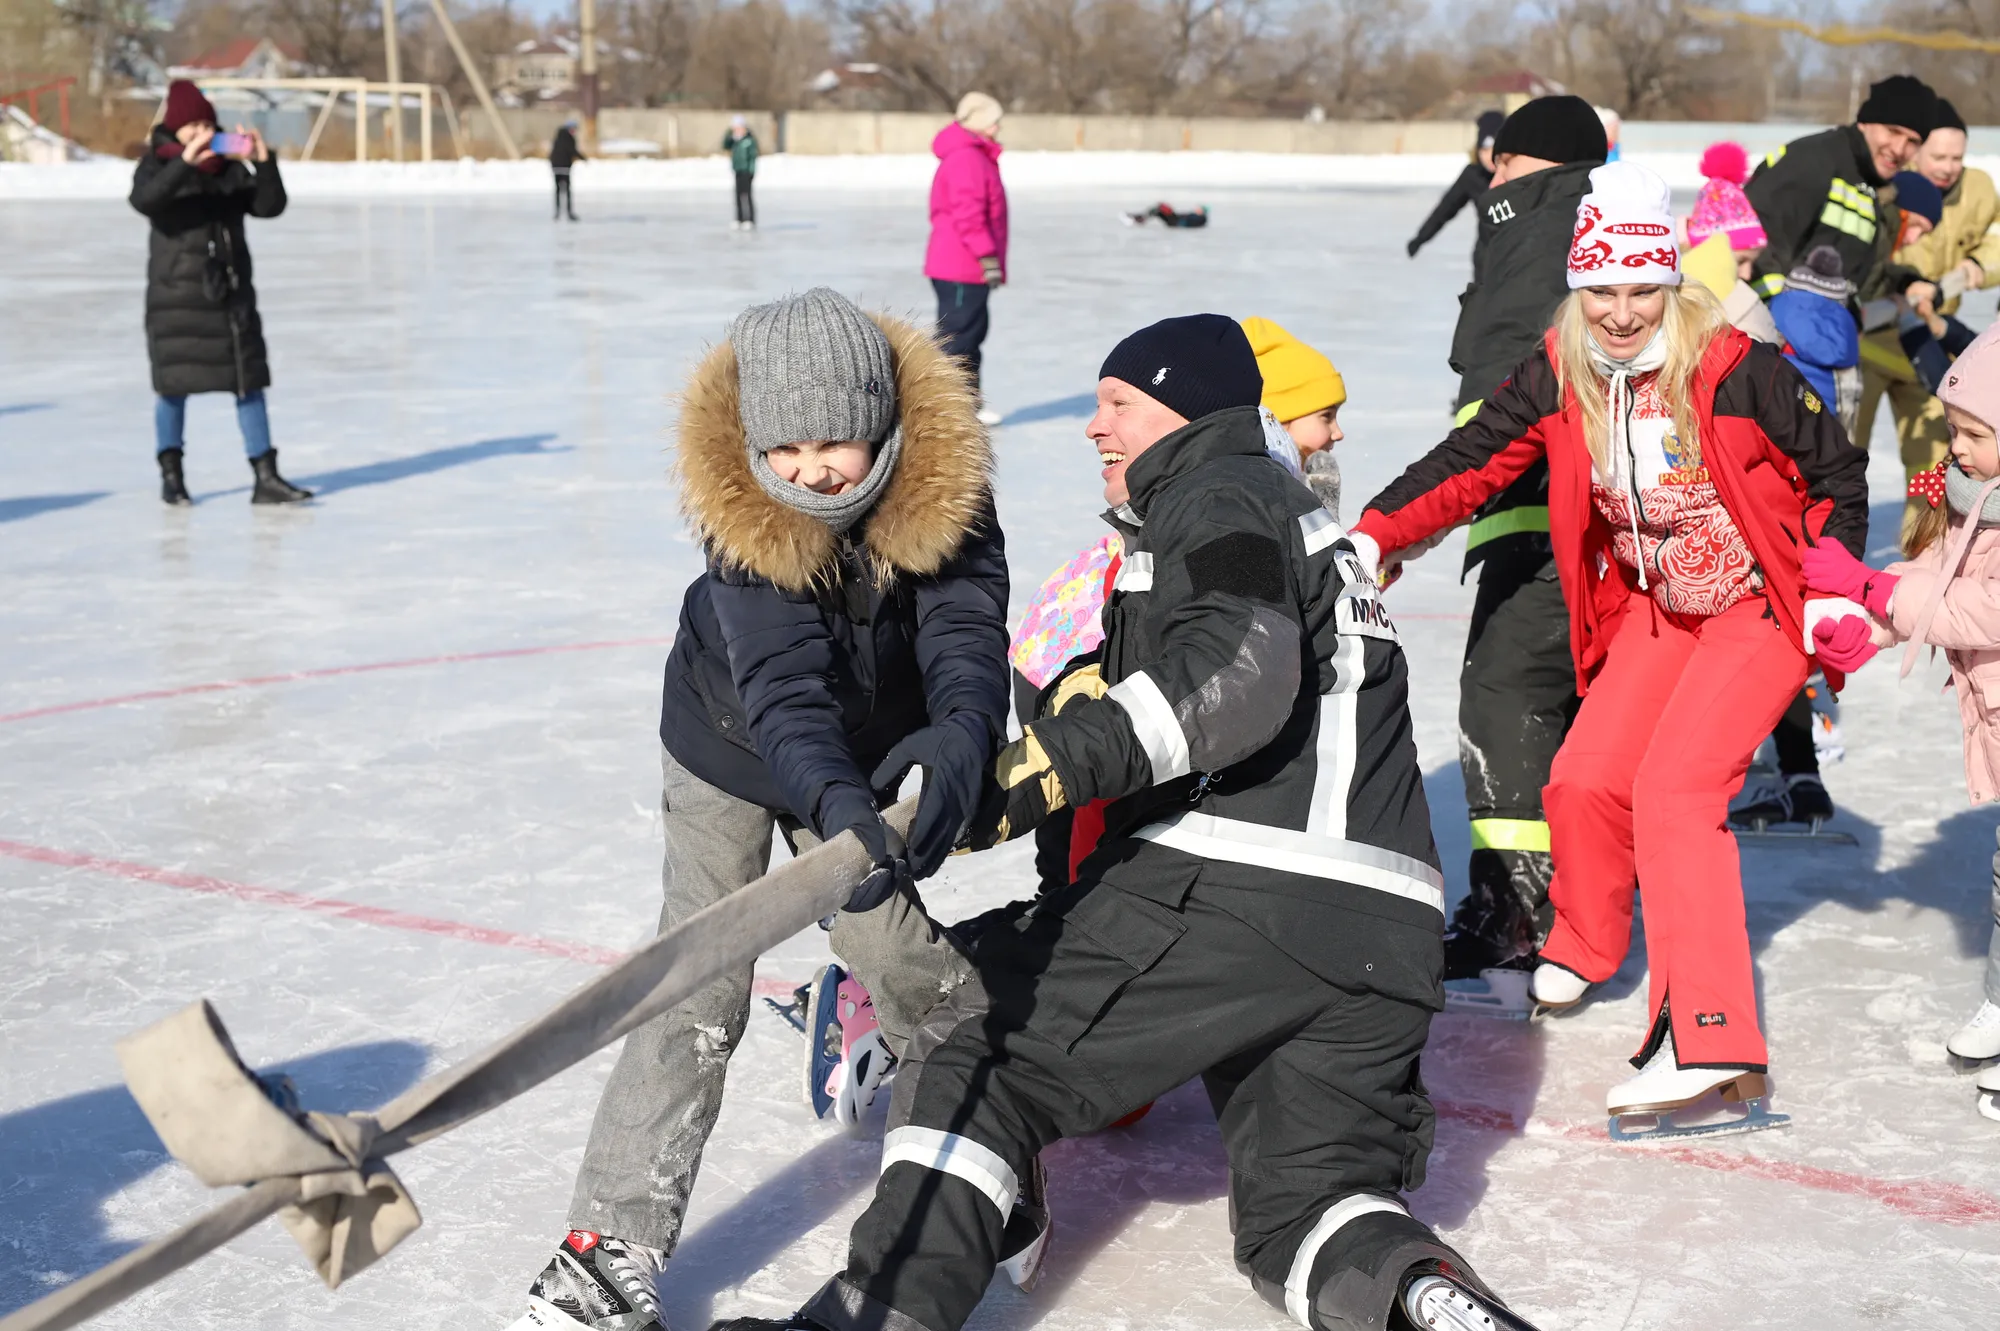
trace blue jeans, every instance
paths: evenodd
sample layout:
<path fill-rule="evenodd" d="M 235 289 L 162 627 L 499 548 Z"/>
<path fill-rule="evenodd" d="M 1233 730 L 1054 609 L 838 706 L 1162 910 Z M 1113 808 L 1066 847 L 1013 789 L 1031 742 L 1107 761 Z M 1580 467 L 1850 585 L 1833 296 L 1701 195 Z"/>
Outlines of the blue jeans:
<path fill-rule="evenodd" d="M 243 437 L 246 457 L 254 458 L 261 456 L 272 448 L 267 409 L 263 390 L 236 399 L 237 420 Z M 183 448 L 187 396 L 159 395 L 155 402 L 156 452 Z"/>

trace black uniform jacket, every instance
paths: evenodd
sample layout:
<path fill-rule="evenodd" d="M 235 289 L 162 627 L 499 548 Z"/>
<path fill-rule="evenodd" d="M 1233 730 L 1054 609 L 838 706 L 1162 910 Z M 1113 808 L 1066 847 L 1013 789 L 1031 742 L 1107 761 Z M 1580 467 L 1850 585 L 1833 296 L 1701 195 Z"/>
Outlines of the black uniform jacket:
<path fill-rule="evenodd" d="M 251 257 L 245 236 L 244 217 L 275 218 L 288 204 L 275 156 L 254 167 L 232 160 L 213 175 L 196 169 L 177 157 L 161 159 L 154 150 L 175 137 L 156 127 L 147 153 L 139 159 L 129 202 L 151 221 L 145 320 L 154 391 L 166 395 L 227 391 L 242 396 L 270 386 L 271 374 L 254 289 Z"/>
<path fill-rule="evenodd" d="M 1877 241 L 1879 228 L 1894 221 L 1879 214 L 1876 193 L 1887 184 L 1876 172 L 1864 137 L 1855 125 L 1845 125 L 1802 138 L 1767 155 L 1744 188 L 1769 241 L 1753 263 L 1752 285 L 1767 301 L 1783 289 L 1784 276 L 1818 245 L 1832 245 L 1842 257 L 1844 275 L 1858 287 L 1867 287 L 1880 259 Z"/>
<path fill-rule="evenodd" d="M 698 366 L 684 399 L 675 461 L 685 515 L 707 551 L 708 568 L 685 593 L 677 638 L 666 665 L 660 734 L 667 751 L 696 776 L 742 799 L 791 814 L 820 834 L 840 831 L 817 821 L 821 798 L 836 783 L 868 790 L 868 778 L 887 751 L 911 732 L 958 712 L 978 716 L 998 740 L 1007 721 L 1007 570 L 991 497 L 992 451 L 959 367 L 915 326 L 876 315 L 892 347 L 903 441 L 897 472 L 869 515 L 847 537 L 766 495 L 751 473 L 738 409 L 736 360 L 728 343 L 719 346 Z"/>
<path fill-rule="evenodd" d="M 1589 172 L 1602 163 L 1585 162 L 1544 169 L 1490 190 L 1478 200 L 1479 226 L 1472 281 L 1461 298 L 1461 312 L 1454 335 L 1450 364 L 1461 376 L 1458 403 L 1462 425 L 1467 408 L 1490 397 L 1516 366 L 1534 352 L 1567 293 L 1567 258 L 1580 201 L 1589 189 Z M 1547 467 L 1539 463 L 1479 510 L 1467 535 L 1466 570 L 1497 554 L 1538 561 L 1548 558 Z"/>
<path fill-rule="evenodd" d="M 1409 247 L 1412 255 L 1433 239 L 1468 204 L 1474 202 L 1489 189 L 1492 173 L 1475 159 L 1464 168 L 1417 231 Z"/>
<path fill-rule="evenodd" d="M 1407 705 L 1407 670 L 1395 629 L 1342 529 L 1310 490 L 1266 455 L 1257 410 L 1237 407 L 1203 417 L 1153 445 L 1128 467 L 1129 502 L 1112 515 L 1126 548 L 1105 612 L 1101 672 L 1111 690 L 1032 723 L 1072 803 L 1111 798 L 1104 838 L 1082 873 L 1172 907 L 1194 889 L 1262 932 L 1305 967 L 1336 985 L 1441 1006 L 1442 885 Z"/>

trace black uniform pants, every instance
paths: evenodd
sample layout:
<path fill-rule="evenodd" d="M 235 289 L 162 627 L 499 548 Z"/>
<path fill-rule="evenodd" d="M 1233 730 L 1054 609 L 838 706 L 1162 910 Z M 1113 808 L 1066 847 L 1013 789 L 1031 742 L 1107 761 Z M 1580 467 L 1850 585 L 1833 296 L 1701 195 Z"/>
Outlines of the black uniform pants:
<path fill-rule="evenodd" d="M 1579 707 L 1566 606 L 1552 559 L 1534 553 L 1490 556 L 1482 565 L 1462 672 L 1459 714 L 1461 767 L 1471 825 L 1470 892 L 1454 921 L 1454 931 L 1474 934 L 1504 957 L 1534 951 L 1554 921 L 1547 894 L 1553 870 L 1541 798 L 1553 760 Z M 1461 969 L 1448 955 L 1448 975 Z"/>
<path fill-rule="evenodd" d="M 734 171 L 734 181 L 735 221 L 754 225 L 756 220 L 753 193 L 754 172 Z"/>
<path fill-rule="evenodd" d="M 876 1198 L 853 1229 L 848 1266 L 804 1307 L 805 1315 L 836 1331 L 959 1331 L 989 1285 L 1012 1204 L 1040 1149 L 1063 1136 L 1094 1131 L 1202 1073 L 1230 1160 L 1230 1209 L 1237 1261 L 1258 1291 L 1322 1331 L 1384 1328 L 1404 1274 L 1423 1261 L 1464 1262 L 1402 1208 L 1396 1194 L 1421 1183 L 1435 1122 L 1417 1067 L 1433 1014 L 1423 1005 L 1332 987 L 1195 889 L 1177 909 L 1099 879 L 1188 884 L 1201 862 L 1131 840 L 1095 857 L 1078 883 L 1047 896 L 1019 926 L 982 934 L 977 955 L 983 986 L 966 986 L 921 1026 L 897 1075 Z"/>
<path fill-rule="evenodd" d="M 561 218 L 566 211 L 571 220 L 575 219 L 571 189 L 571 172 L 569 168 L 561 167 L 553 169 L 555 196 L 555 216 Z"/>
<path fill-rule="evenodd" d="M 967 283 L 932 279 L 938 306 L 938 331 L 945 353 L 960 360 L 966 366 L 974 391 L 978 392 L 982 357 L 981 348 L 989 329 L 988 298 L 991 290 L 983 283 Z"/>
<path fill-rule="evenodd" d="M 1779 769 L 1782 775 L 1817 774 L 1820 769 L 1813 732 L 1813 714 L 1811 689 L 1816 686 L 1810 684 L 1794 698 L 1773 732 Z M 1826 687 L 1822 681 L 1817 687 Z"/>

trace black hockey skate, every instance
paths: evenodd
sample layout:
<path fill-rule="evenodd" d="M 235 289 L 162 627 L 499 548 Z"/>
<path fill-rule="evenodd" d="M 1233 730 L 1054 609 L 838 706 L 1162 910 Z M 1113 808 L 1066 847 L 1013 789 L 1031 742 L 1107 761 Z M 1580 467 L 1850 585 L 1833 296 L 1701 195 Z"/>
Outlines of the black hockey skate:
<path fill-rule="evenodd" d="M 1535 1010 L 1528 986 L 1539 933 L 1533 913 L 1503 869 L 1491 874 L 1476 872 L 1468 894 L 1456 909 L 1443 938 L 1446 1011 L 1525 1021 Z"/>
<path fill-rule="evenodd" d="M 1015 1286 L 1025 1291 L 1032 1291 L 1039 1278 L 1053 1228 L 1052 1215 L 1046 1202 L 1046 1175 L 1039 1155 L 1033 1163 L 1027 1183 L 1016 1201 L 1003 1233 L 999 1268 Z"/>
<path fill-rule="evenodd" d="M 617 1239 L 575 1230 L 565 1238 L 555 1256 L 530 1288 L 528 1312 L 509 1331 L 664 1331 L 655 1286 L 660 1254 Z"/>
<path fill-rule="evenodd" d="M 1449 1276 L 1436 1271 L 1419 1269 L 1405 1279 L 1399 1303 L 1403 1314 L 1417 1331 L 1537 1331 L 1532 1325 L 1495 1301 L 1483 1298 Z"/>
<path fill-rule="evenodd" d="M 1743 803 L 1732 809 L 1727 817 L 1731 829 L 1743 840 L 1754 842 L 1809 842 L 1851 846 L 1858 843 L 1852 834 L 1828 826 L 1834 812 L 1832 801 L 1818 774 L 1800 773 L 1766 780 L 1752 791 Z"/>

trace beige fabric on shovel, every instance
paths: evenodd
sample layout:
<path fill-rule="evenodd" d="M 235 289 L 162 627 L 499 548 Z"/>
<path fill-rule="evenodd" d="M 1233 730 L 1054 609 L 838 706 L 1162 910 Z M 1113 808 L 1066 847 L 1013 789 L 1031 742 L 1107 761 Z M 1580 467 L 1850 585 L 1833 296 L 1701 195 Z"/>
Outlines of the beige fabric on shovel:
<path fill-rule="evenodd" d="M 291 1116 L 272 1102 L 242 1063 L 214 1011 L 201 1000 L 118 1045 L 129 1087 L 169 1150 L 212 1187 L 250 1183 L 250 1188 L 190 1224 L 1 1319 L 0 1331 L 55 1331 L 80 1324 L 277 1213 L 328 1286 L 337 1286 L 387 1252 L 421 1223 L 416 1206 L 384 1159 L 454 1129 L 575 1064 L 839 907 L 872 866 L 856 838 L 845 832 L 706 908 L 578 990 L 558 1006 L 470 1060 L 421 1083 L 373 1114 Z M 883 816 L 907 834 L 915 799 L 902 801 Z"/>

